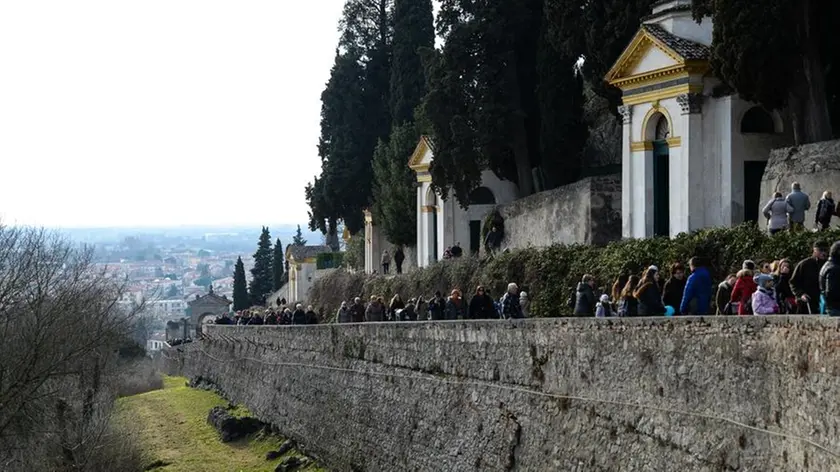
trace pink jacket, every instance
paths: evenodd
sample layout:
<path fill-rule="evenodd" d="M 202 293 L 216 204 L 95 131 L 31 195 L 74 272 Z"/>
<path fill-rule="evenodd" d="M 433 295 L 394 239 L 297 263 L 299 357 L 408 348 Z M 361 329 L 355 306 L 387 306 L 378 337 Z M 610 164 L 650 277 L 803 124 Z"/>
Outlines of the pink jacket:
<path fill-rule="evenodd" d="M 779 308 L 775 300 L 775 298 L 772 292 L 767 292 L 759 288 L 752 296 L 752 302 L 753 314 L 758 315 L 776 314 L 779 312 Z"/>

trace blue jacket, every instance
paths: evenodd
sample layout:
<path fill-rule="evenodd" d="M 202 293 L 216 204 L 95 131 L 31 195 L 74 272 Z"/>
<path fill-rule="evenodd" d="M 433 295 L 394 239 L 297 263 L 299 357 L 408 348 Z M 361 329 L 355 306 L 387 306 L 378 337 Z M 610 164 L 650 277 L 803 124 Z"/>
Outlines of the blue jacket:
<path fill-rule="evenodd" d="M 689 304 L 695 297 L 697 301 L 695 314 L 702 315 L 712 314 L 709 310 L 710 301 L 712 294 L 712 282 L 711 277 L 708 271 L 705 267 L 697 267 L 694 271 L 688 278 L 681 303 L 679 312 L 685 314 L 689 314 Z"/>

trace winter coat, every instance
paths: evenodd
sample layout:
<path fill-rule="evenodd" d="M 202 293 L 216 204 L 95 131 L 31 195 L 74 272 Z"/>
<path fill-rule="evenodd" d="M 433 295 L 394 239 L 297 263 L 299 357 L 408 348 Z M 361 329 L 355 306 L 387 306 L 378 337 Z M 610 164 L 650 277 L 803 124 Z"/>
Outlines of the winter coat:
<path fill-rule="evenodd" d="M 351 322 L 365 322 L 365 307 L 360 303 L 354 303 L 350 308 Z"/>
<path fill-rule="evenodd" d="M 394 261 L 397 265 L 401 265 L 405 259 L 405 255 L 403 249 L 399 249 L 395 252 L 394 257 Z"/>
<path fill-rule="evenodd" d="M 302 309 L 298 309 L 293 312 L 292 317 L 291 324 L 296 325 L 301 325 L 306 324 L 306 313 Z"/>
<path fill-rule="evenodd" d="M 444 319 L 444 313 L 446 301 L 441 298 L 434 298 L 429 301 L 428 307 L 428 311 L 432 320 L 435 321 Z"/>
<path fill-rule="evenodd" d="M 393 301 L 390 305 L 389 308 L 390 320 L 397 320 L 397 311 L 405 309 L 405 303 L 401 300 L 397 301 Z"/>
<path fill-rule="evenodd" d="M 771 290 L 761 287 L 752 295 L 752 309 L 754 314 L 759 315 L 777 314 L 779 311 L 779 307 L 775 299 L 775 293 Z"/>
<path fill-rule="evenodd" d="M 609 302 L 601 303 L 603 302 L 597 302 L 595 316 L 599 318 L 607 317 L 612 316 L 612 310 L 611 306 Z"/>
<path fill-rule="evenodd" d="M 592 288 L 589 284 L 580 282 L 577 287 L 577 294 L 574 315 L 579 316 L 592 316 L 595 310 L 596 298 Z"/>
<path fill-rule="evenodd" d="M 799 262 L 795 267 L 791 275 L 790 282 L 790 287 L 795 297 L 799 298 L 803 295 L 808 295 L 813 300 L 819 300 L 820 293 L 819 276 L 821 269 L 826 262 L 822 260 L 818 260 L 813 257 L 810 257 Z"/>
<path fill-rule="evenodd" d="M 346 307 L 342 307 L 338 310 L 336 318 L 338 323 L 349 323 L 351 320 L 351 312 L 349 308 Z"/>
<path fill-rule="evenodd" d="M 789 213 L 790 221 L 798 223 L 804 223 L 805 219 L 805 212 L 810 209 L 811 203 L 808 195 L 800 190 L 794 190 L 789 194 L 788 194 L 785 200 L 793 208 Z"/>
<path fill-rule="evenodd" d="M 726 280 L 718 285 L 716 296 L 716 306 L 718 315 L 730 314 L 732 313 L 726 313 L 726 306 L 730 303 L 731 299 L 731 295 L 733 287 L 729 285 Z"/>
<path fill-rule="evenodd" d="M 465 319 L 466 315 L 465 303 L 463 299 L 458 299 L 456 300 L 451 297 L 450 296 L 446 303 L 445 307 L 444 316 L 446 320 L 450 320 Z"/>
<path fill-rule="evenodd" d="M 384 321 L 385 311 L 385 306 L 377 301 L 374 301 L 369 303 L 365 311 L 365 321 L 370 322 L 380 322 Z"/>
<path fill-rule="evenodd" d="M 638 300 L 632 296 L 626 296 L 619 302 L 617 311 L 618 316 L 625 317 L 633 317 L 638 316 Z"/>
<path fill-rule="evenodd" d="M 815 223 L 822 225 L 824 227 L 829 227 L 833 216 L 834 216 L 836 211 L 834 199 L 826 199 L 824 198 L 819 200 L 815 214 Z"/>
<path fill-rule="evenodd" d="M 681 314 L 680 306 L 682 301 L 685 288 L 687 283 L 685 279 L 678 279 L 671 277 L 666 282 L 663 288 L 662 296 L 663 300 L 662 301 L 664 306 L 671 306 L 675 310 L 675 314 Z"/>
<path fill-rule="evenodd" d="M 470 301 L 468 315 L 469 313 L 469 319 L 490 319 L 497 318 L 493 305 L 493 301 L 486 293 L 481 295 L 474 295 Z"/>
<path fill-rule="evenodd" d="M 502 312 L 502 318 L 507 319 L 519 319 L 524 318 L 524 314 L 523 314 L 519 295 L 508 292 L 501 298 Z"/>
<path fill-rule="evenodd" d="M 712 280 L 707 268 L 703 267 L 697 267 L 687 280 L 680 305 L 679 313 L 684 314 L 688 314 L 690 310 L 690 303 L 696 299 L 696 306 L 693 314 L 702 315 L 708 315 L 713 313 L 710 310 L 710 304 L 712 289 Z"/>
<path fill-rule="evenodd" d="M 828 310 L 836 310 L 840 309 L 840 260 L 831 259 L 823 266 L 820 272 L 819 279 L 820 288 L 825 300 L 825 308 Z"/>
<path fill-rule="evenodd" d="M 787 217 L 788 213 L 792 213 L 794 209 L 784 198 L 779 197 L 770 200 L 763 208 L 762 213 L 768 220 L 768 230 L 777 230 L 786 228 L 788 225 L 788 221 Z"/>
<path fill-rule="evenodd" d="M 738 308 L 738 315 L 750 315 L 748 305 L 753 294 L 757 290 L 757 286 L 752 276 L 745 276 L 737 279 L 731 294 L 730 301 L 734 303 L 739 303 Z"/>
<path fill-rule="evenodd" d="M 665 309 L 662 303 L 659 287 L 657 283 L 643 283 L 637 292 L 638 296 L 638 312 L 639 316 L 646 316 L 665 315 Z"/>
<path fill-rule="evenodd" d="M 389 254 L 390 253 L 384 252 L 381 256 L 381 264 L 385 265 L 390 263 L 391 258 Z"/>
<path fill-rule="evenodd" d="M 781 273 L 783 274 L 774 275 L 774 291 L 776 295 L 776 301 L 780 309 L 779 313 L 787 313 L 787 303 L 789 299 L 794 299 L 795 297 L 791 289 L 790 284 L 791 273 Z"/>

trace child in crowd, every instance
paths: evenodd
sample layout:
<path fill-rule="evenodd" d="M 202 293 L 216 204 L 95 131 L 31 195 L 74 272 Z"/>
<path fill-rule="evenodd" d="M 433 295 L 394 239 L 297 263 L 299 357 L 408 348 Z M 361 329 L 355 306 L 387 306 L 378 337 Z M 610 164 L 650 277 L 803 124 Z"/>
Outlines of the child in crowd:
<path fill-rule="evenodd" d="M 757 286 L 757 290 L 752 296 L 752 307 L 754 315 L 762 315 L 775 314 L 779 313 L 779 307 L 776 301 L 776 296 L 773 289 L 774 281 L 772 275 L 761 273 L 756 278 Z"/>
<path fill-rule="evenodd" d="M 612 310 L 609 295 L 605 294 L 602 294 L 599 301 L 596 306 L 596 317 L 602 318 L 612 316 Z"/>

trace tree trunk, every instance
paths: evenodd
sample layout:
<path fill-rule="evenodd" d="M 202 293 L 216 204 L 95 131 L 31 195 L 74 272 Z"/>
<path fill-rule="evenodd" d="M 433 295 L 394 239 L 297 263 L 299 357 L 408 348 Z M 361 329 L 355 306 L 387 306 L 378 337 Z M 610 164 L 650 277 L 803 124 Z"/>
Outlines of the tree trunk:
<path fill-rule="evenodd" d="M 509 131 L 512 138 L 510 145 L 512 150 L 517 171 L 518 190 L 520 198 L 533 194 L 534 190 L 531 160 L 529 151 L 527 131 L 525 120 L 525 113 L 522 102 L 517 71 L 518 62 L 515 53 L 511 52 L 509 61 L 507 65 L 508 85 L 511 99 L 510 108 L 512 116 L 509 120 L 511 128 Z"/>
<path fill-rule="evenodd" d="M 801 71 L 791 93 L 790 104 L 793 122 L 794 137 L 796 144 L 805 144 L 832 139 L 832 130 L 829 109 L 827 100 L 825 78 L 819 48 L 819 33 L 816 29 L 817 20 L 813 0 L 803 0 L 800 10 L 801 16 L 798 34 L 802 45 Z"/>

